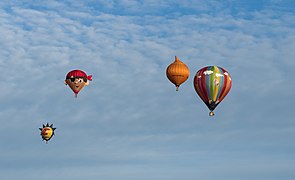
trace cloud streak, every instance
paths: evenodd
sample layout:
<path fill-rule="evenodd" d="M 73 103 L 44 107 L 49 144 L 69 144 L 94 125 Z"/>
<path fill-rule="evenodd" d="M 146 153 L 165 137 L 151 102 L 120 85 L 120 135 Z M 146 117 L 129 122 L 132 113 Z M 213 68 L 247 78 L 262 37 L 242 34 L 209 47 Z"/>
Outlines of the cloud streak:
<path fill-rule="evenodd" d="M 248 173 L 252 180 L 264 177 L 270 179 L 289 178 L 294 176 L 292 154 L 294 147 L 291 142 L 295 132 L 291 107 L 294 85 L 291 77 L 294 67 L 294 21 L 295 17 L 283 2 L 264 3 L 255 5 L 242 3 L 234 4 L 230 1 L 223 3 L 215 1 L 206 2 L 202 1 L 197 2 L 185 1 L 181 4 L 175 1 L 156 2 L 128 1 L 60 1 L 19 3 L 8 1 L 0 2 L 1 31 L 0 44 L 0 66 L 2 74 L 0 114 L 2 119 L 0 135 L 1 151 L 1 173 L 5 179 L 17 179 L 20 173 L 26 180 L 42 176 L 43 171 L 50 170 L 57 179 L 88 179 L 92 178 L 111 179 L 194 179 L 199 177 L 203 179 L 243 179 Z M 218 107 L 214 118 L 209 118 L 207 108 L 193 90 L 192 80 L 197 70 L 208 65 L 216 65 L 225 68 L 230 74 L 233 80 L 233 88 L 222 104 Z M 173 61 L 175 54 L 188 65 L 191 75 L 187 82 L 182 85 L 177 93 L 165 76 L 166 67 Z M 76 100 L 70 89 L 62 83 L 67 72 L 78 67 L 93 76 L 93 80 L 88 87 L 84 88 Z M 46 146 L 41 140 L 38 128 L 48 122 L 57 126 L 56 135 Z"/>

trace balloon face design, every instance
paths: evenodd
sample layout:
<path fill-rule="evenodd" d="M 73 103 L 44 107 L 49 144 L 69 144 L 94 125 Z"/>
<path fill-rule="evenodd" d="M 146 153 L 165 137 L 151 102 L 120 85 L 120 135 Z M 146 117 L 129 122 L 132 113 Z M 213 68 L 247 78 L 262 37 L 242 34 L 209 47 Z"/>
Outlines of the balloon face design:
<path fill-rule="evenodd" d="M 69 85 L 69 86 L 75 94 L 75 96 L 76 98 L 78 94 L 84 87 L 85 86 L 89 85 L 89 81 L 93 80 L 92 79 L 92 75 L 87 76 L 86 73 L 80 70 L 71 70 L 66 76 L 66 80 L 63 82 L 67 85 Z"/>
<path fill-rule="evenodd" d="M 52 137 L 53 133 L 53 132 L 52 128 L 46 127 L 42 129 L 41 133 L 42 137 L 46 140 L 48 140 Z"/>
<path fill-rule="evenodd" d="M 166 70 L 166 75 L 169 80 L 176 86 L 176 91 L 178 91 L 180 85 L 183 83 L 189 78 L 190 72 L 188 68 L 183 62 L 179 60 L 177 56 L 175 56 L 175 61 L 168 66 Z"/>
<path fill-rule="evenodd" d="M 67 85 L 69 85 L 69 86 L 75 94 L 78 94 L 81 89 L 85 86 L 89 85 L 89 80 L 88 82 L 86 78 L 86 81 L 85 78 L 72 77 L 72 78 L 67 79 L 65 80 Z"/>
<path fill-rule="evenodd" d="M 53 137 L 54 133 L 54 130 L 57 128 L 53 128 L 53 124 L 52 124 L 49 126 L 48 122 L 45 126 L 43 123 L 43 128 L 39 128 L 41 132 L 41 134 L 40 134 L 42 138 L 42 139 L 46 141 L 46 145 L 48 141 Z"/>
<path fill-rule="evenodd" d="M 227 71 L 220 67 L 214 66 L 208 66 L 199 70 L 196 74 L 194 78 L 194 87 L 196 91 L 199 96 L 207 106 L 211 112 L 208 114 L 211 116 L 215 115 L 213 111 L 217 106 L 225 97 L 229 92 L 231 88 L 232 84 L 232 81 L 230 76 L 228 72 Z"/>

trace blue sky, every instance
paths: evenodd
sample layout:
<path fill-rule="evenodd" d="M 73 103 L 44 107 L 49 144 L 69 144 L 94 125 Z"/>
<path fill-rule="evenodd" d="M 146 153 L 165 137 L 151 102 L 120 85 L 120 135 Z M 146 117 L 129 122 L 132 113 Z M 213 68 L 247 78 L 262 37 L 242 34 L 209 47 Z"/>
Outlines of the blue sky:
<path fill-rule="evenodd" d="M 295 2 L 290 0 L 208 1 L 158 1 L 154 0 L 144 1 L 117 0 L 107 1 L 82 0 L 70 1 L 14 1 L 2 0 L 0 4 L 0 68 L 2 74 L 0 100 L 1 125 L 0 130 L 0 169 L 1 179 L 15 180 L 21 178 L 25 179 L 62 180 L 100 179 L 105 180 L 216 180 L 273 180 L 282 179 L 286 180 L 295 178 L 295 147 L 294 143 L 295 129 L 292 105 L 295 85 L 293 77 L 295 65 Z M 233 81 L 232 89 L 222 103 L 217 107 L 213 118 L 208 116 L 208 109 L 194 91 L 192 82 L 195 74 L 199 69 L 208 65 L 216 65 L 224 68 L 231 74 Z M 178 93 L 166 77 L 166 67 L 174 60 L 175 55 L 188 65 L 191 74 Z M 93 76 L 93 81 L 79 93 L 78 98 L 74 98 L 72 91 L 63 84 L 67 72 L 73 69 L 81 69 Z M 53 138 L 47 145 L 41 140 L 39 128 L 46 122 L 53 123 L 57 129 Z"/>

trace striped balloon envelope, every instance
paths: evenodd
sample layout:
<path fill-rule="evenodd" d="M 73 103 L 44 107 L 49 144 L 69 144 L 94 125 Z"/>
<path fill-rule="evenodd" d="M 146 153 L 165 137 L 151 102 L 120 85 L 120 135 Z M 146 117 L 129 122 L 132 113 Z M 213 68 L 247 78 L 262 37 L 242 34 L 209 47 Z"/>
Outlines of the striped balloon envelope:
<path fill-rule="evenodd" d="M 224 69 L 220 67 L 216 66 L 208 66 L 199 70 L 196 74 L 194 78 L 194 87 L 196 91 L 199 96 L 207 106 L 208 107 L 210 111 L 209 115 L 211 116 L 215 115 L 213 111 L 217 106 L 225 97 L 229 92 L 231 88 L 232 84 L 232 81 L 230 76 L 228 72 Z"/>

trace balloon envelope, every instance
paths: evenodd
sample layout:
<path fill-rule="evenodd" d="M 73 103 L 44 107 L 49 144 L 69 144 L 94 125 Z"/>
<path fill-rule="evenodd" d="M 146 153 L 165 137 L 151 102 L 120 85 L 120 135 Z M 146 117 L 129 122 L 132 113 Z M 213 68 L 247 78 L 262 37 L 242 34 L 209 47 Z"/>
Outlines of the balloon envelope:
<path fill-rule="evenodd" d="M 232 81 L 230 76 L 228 72 L 224 69 L 220 67 L 216 66 L 208 66 L 199 70 L 196 74 L 194 78 L 194 87 L 196 91 L 199 96 L 207 106 L 211 112 L 210 111 L 210 116 L 214 115 L 213 111 L 219 103 L 223 100 L 230 90 L 232 85 Z"/>
<path fill-rule="evenodd" d="M 189 78 L 190 72 L 187 66 L 175 56 L 175 61 L 168 66 L 166 70 L 166 75 L 169 80 L 176 86 L 176 90 L 178 90 L 179 86 L 183 83 Z"/>
<path fill-rule="evenodd" d="M 54 133 L 54 130 L 57 128 L 53 128 L 53 124 L 49 125 L 47 122 L 46 126 L 44 123 L 42 128 L 39 128 L 41 132 L 41 134 L 40 134 L 42 138 L 42 139 L 46 141 L 46 143 L 53 137 Z"/>
<path fill-rule="evenodd" d="M 76 98 L 78 94 L 84 87 L 85 86 L 89 85 L 89 81 L 93 80 L 92 79 L 92 75 L 87 76 L 86 73 L 81 70 L 73 70 L 69 72 L 68 72 L 66 76 L 66 78 L 64 82 L 66 85 L 70 85 L 69 86 L 75 94 L 75 96 Z"/>

